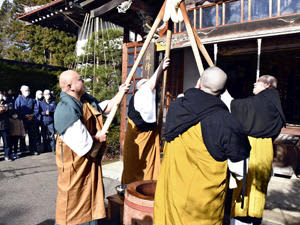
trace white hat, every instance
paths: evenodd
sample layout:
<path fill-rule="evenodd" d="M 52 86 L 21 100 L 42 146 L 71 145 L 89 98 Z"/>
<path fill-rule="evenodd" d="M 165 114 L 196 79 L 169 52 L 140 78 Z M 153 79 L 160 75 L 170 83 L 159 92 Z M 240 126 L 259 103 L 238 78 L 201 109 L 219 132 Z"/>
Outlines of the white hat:
<path fill-rule="evenodd" d="M 22 92 L 26 90 L 29 90 L 29 87 L 25 85 L 22 85 L 20 89 L 21 93 Z"/>
<path fill-rule="evenodd" d="M 42 93 L 42 91 L 41 90 L 37 90 L 36 93 L 36 95 L 41 95 Z"/>
<path fill-rule="evenodd" d="M 45 95 L 50 95 L 50 90 L 46 89 L 45 89 L 43 93 Z"/>
<path fill-rule="evenodd" d="M 37 90 L 36 93 L 36 99 L 41 99 L 43 96 L 43 94 L 41 90 Z"/>

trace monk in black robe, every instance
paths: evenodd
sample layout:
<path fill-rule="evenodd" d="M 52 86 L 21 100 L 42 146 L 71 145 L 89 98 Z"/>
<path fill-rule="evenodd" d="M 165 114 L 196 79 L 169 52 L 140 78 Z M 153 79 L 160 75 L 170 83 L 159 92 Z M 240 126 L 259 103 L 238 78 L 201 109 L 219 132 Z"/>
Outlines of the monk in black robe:
<path fill-rule="evenodd" d="M 219 67 L 210 67 L 204 71 L 198 83 L 198 88 L 193 88 L 189 89 L 185 92 L 183 97 L 178 98 L 170 104 L 166 120 L 166 130 L 164 136 L 166 140 L 162 165 L 160 170 L 155 194 L 154 223 L 160 225 L 211 225 L 209 224 L 221 225 L 224 213 L 224 202 L 228 183 L 227 174 L 227 159 L 237 163 L 249 157 L 250 145 L 246 135 L 243 132 L 242 126 L 229 112 L 226 106 L 219 98 L 220 93 L 222 92 L 228 76 Z"/>
<path fill-rule="evenodd" d="M 233 100 L 227 91 L 221 97 L 231 111 L 232 115 L 240 121 L 244 130 L 249 137 L 249 140 L 252 148 L 250 153 L 248 174 L 247 175 L 247 182 L 246 193 L 244 201 L 244 207 L 241 207 L 242 203 L 242 183 L 238 181 L 238 187 L 233 191 L 233 195 L 231 213 L 231 217 L 236 219 L 231 220 L 231 225 L 242 224 L 260 224 L 262 219 L 263 212 L 265 204 L 267 189 L 271 173 L 273 158 L 273 145 L 272 140 L 278 136 L 283 126 L 285 126 L 285 118 L 281 106 L 279 93 L 277 89 L 277 79 L 274 77 L 269 75 L 265 75 L 260 77 L 254 85 L 253 96 L 243 99 L 237 99 Z"/>

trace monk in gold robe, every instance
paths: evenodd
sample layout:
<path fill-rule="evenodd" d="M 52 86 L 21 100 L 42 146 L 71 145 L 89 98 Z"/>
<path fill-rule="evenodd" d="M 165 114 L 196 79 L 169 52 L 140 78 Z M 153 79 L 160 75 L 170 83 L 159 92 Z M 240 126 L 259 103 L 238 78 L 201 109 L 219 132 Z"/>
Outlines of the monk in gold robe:
<path fill-rule="evenodd" d="M 240 121 L 244 130 L 249 137 L 251 148 L 245 195 L 243 204 L 242 191 L 242 182 L 238 181 L 237 188 L 233 190 L 231 213 L 231 225 L 254 224 L 261 224 L 265 204 L 267 189 L 271 174 L 273 158 L 273 144 L 272 140 L 278 136 L 283 126 L 285 126 L 285 117 L 282 110 L 280 100 L 279 93 L 276 88 L 277 86 L 277 80 L 275 77 L 268 75 L 263 75 L 254 83 L 253 94 L 255 95 L 244 99 L 233 99 L 227 91 L 222 95 L 222 99 L 231 111 L 232 115 Z"/>
<path fill-rule="evenodd" d="M 130 100 L 128 108 L 128 120 L 124 143 L 123 160 L 123 165 L 122 184 L 128 184 L 140 180 L 155 180 L 157 179 L 160 166 L 160 146 L 159 133 L 157 125 L 156 112 L 156 88 L 159 78 L 163 71 L 168 68 L 170 61 L 169 59 L 164 59 L 150 79 L 143 79 L 138 82 L 136 86 L 137 90 Z"/>
<path fill-rule="evenodd" d="M 164 136 L 166 139 L 162 164 L 160 170 L 155 194 L 154 211 L 154 223 L 160 225 L 221 225 L 224 214 L 224 204 L 227 187 L 227 159 L 229 159 L 234 163 L 238 163 L 249 156 L 250 145 L 246 135 L 243 132 L 241 124 L 230 114 L 226 106 L 218 97 L 222 92 L 228 76 L 219 67 L 210 67 L 204 71 L 198 83 L 198 88 L 193 88 L 189 89 L 185 92 L 183 97 L 178 98 L 172 102 L 169 108 L 166 120 L 166 130 Z"/>
<path fill-rule="evenodd" d="M 58 181 L 57 183 L 58 193 L 56 205 L 56 225 L 98 225 L 97 220 L 106 217 L 105 211 L 101 163 L 101 159 L 105 150 L 106 133 L 101 132 L 102 126 L 102 114 L 109 113 L 118 96 L 109 101 L 105 108 L 101 108 L 98 101 L 93 97 L 85 93 L 85 89 L 83 81 L 77 72 L 71 70 L 63 72 L 60 76 L 59 83 L 62 91 L 60 95 L 60 101 L 56 109 L 54 116 L 54 125 L 58 133 L 58 137 L 56 147 L 56 162 L 58 170 Z M 128 88 L 124 84 L 117 95 L 122 95 Z"/>

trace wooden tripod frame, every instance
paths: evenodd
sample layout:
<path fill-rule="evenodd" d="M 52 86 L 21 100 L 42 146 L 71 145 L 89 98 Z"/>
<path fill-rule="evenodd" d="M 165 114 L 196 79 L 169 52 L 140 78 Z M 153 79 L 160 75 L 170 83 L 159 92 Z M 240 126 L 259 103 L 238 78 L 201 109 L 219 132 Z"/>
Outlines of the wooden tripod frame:
<path fill-rule="evenodd" d="M 184 1 L 182 1 L 179 6 L 181 10 L 183 17 L 184 21 L 191 44 L 192 49 L 195 57 L 197 66 L 200 75 L 200 77 L 204 70 L 202 62 L 200 57 L 199 50 L 200 50 L 210 67 L 214 65 L 212 61 L 204 46 L 201 42 L 195 30 L 191 25 L 186 9 Z M 138 66 L 148 47 L 152 38 L 160 23 L 163 18 L 165 10 L 167 0 L 165 1 L 157 16 L 149 33 L 136 60 L 125 82 L 126 85 L 129 85 L 136 71 Z M 123 95 L 118 98 L 116 103 L 113 107 L 101 131 L 103 133 L 107 132 L 111 124 L 121 102 L 125 94 L 124 92 Z M 166 83 L 167 79 L 167 71 L 164 72 L 163 81 L 162 96 L 159 118 L 159 124 L 161 124 L 162 119 L 162 115 L 164 103 Z M 167 35 L 165 55 L 166 57 L 170 57 L 171 41 L 172 35 L 171 26 L 169 26 L 167 31 Z"/>

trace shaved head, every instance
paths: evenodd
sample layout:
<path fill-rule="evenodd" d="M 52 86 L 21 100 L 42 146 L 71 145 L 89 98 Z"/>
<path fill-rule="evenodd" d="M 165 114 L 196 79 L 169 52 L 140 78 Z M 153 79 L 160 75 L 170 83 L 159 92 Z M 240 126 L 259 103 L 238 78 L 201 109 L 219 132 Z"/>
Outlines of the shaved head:
<path fill-rule="evenodd" d="M 205 70 L 200 78 L 197 83 L 197 87 L 204 91 L 204 92 L 217 96 L 221 94 L 224 90 L 225 85 L 227 80 L 227 76 L 225 72 L 221 69 L 215 66 L 214 67 L 210 67 Z"/>
<path fill-rule="evenodd" d="M 83 81 L 80 76 L 76 71 L 72 70 L 68 70 L 61 73 L 59 79 L 59 84 L 62 91 L 78 99 L 82 96 L 85 91 L 85 89 Z"/>
<path fill-rule="evenodd" d="M 67 85 L 71 83 L 75 76 L 78 75 L 79 77 L 79 75 L 76 71 L 70 70 L 68 70 L 63 72 L 60 74 L 59 81 L 60 88 L 62 89 L 63 92 L 66 89 Z"/>

